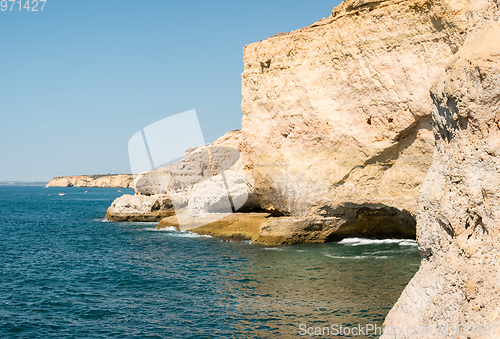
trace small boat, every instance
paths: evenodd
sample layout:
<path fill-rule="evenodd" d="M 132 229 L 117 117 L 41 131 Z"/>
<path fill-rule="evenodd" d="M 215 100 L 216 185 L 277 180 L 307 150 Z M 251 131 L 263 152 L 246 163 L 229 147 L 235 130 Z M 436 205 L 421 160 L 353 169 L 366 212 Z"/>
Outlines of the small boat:
<path fill-rule="evenodd" d="M 118 190 L 118 192 L 123 192 L 120 190 Z"/>
<path fill-rule="evenodd" d="M 65 193 L 58 193 L 59 196 L 65 196 Z"/>
<path fill-rule="evenodd" d="M 88 190 L 87 190 L 83 193 L 88 193 Z"/>

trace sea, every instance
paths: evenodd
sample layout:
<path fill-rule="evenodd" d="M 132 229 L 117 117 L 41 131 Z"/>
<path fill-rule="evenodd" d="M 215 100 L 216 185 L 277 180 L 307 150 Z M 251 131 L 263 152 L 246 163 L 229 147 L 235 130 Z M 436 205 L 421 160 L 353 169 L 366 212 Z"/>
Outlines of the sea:
<path fill-rule="evenodd" d="M 415 240 L 374 240 L 354 238 L 335 243 L 272 247 L 242 242 L 226 242 L 210 237 L 169 229 L 158 231 L 155 223 L 108 222 L 104 217 L 107 209 L 115 198 L 134 191 L 128 189 L 100 188 L 56 188 L 17 186 L 0 186 L 0 338 L 253 338 L 376 338 L 379 334 L 365 330 L 380 327 L 385 317 L 419 267 L 420 259 Z"/>

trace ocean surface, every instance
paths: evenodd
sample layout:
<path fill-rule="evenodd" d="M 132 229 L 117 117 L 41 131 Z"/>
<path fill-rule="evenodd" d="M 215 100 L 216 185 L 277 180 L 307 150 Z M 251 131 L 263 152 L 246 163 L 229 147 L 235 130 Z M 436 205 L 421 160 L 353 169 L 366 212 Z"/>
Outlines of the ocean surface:
<path fill-rule="evenodd" d="M 172 230 L 156 231 L 156 223 L 121 223 L 107 222 L 103 219 L 107 208 L 115 198 L 132 190 L 93 188 L 0 187 L 0 338 L 277 338 L 303 338 L 300 328 L 331 327 L 337 328 L 371 324 L 381 325 L 386 315 L 418 268 L 420 261 L 415 241 L 347 239 L 339 243 L 269 247 L 241 242 L 225 243 L 213 238 Z M 372 338 L 377 336 L 351 336 L 343 337 Z"/>

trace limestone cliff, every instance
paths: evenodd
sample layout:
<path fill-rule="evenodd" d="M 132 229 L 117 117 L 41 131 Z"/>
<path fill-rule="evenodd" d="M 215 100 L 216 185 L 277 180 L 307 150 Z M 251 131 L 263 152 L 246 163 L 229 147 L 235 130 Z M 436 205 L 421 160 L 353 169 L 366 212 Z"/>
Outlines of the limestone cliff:
<path fill-rule="evenodd" d="M 348 0 L 333 10 L 331 16 L 305 28 L 248 45 L 244 49 L 244 71 L 242 75 L 242 130 L 249 157 L 246 165 L 253 170 L 256 192 L 264 209 L 278 211 L 293 218 L 288 223 L 300 233 L 299 224 L 312 225 L 301 221 L 309 217 L 323 239 L 329 239 L 329 234 L 358 220 L 388 221 L 391 227 L 397 227 L 398 219 L 414 216 L 416 211 L 416 197 L 432 160 L 434 141 L 432 133 L 430 87 L 444 72 L 446 62 L 463 43 L 467 22 L 466 10 L 469 1 L 431 0 L 386 1 Z M 266 229 L 266 235 L 293 236 L 275 227 L 272 222 Z M 349 233 L 363 235 L 361 225 L 356 225 L 360 232 Z M 407 230 L 401 229 L 396 233 L 403 237 Z M 318 216 L 331 219 L 317 222 Z"/>
<path fill-rule="evenodd" d="M 128 174 L 117 174 L 115 175 L 91 175 L 69 176 L 54 177 L 47 185 L 47 187 L 103 187 L 126 188 L 133 188 L 133 176 Z"/>
<path fill-rule="evenodd" d="M 444 77 L 432 88 L 434 131 L 436 146 L 433 162 L 419 197 L 419 211 L 417 228 L 419 248 L 423 258 L 420 269 L 387 317 L 385 326 L 402 329 L 402 335 L 388 334 L 381 338 L 498 338 L 498 328 L 493 335 L 494 325 L 500 325 L 500 293 L 498 288 L 500 280 L 500 102 L 500 24 L 496 22 L 479 23 L 477 30 L 468 36 L 466 45 L 451 59 Z M 407 335 L 410 327 L 410 332 L 427 327 L 431 330 L 416 336 Z"/>
<path fill-rule="evenodd" d="M 243 157 L 229 170 L 239 188 L 233 194 L 252 197 L 251 209 L 257 204 L 269 214 L 266 218 L 258 218 L 262 225 L 258 237 L 262 242 L 277 244 L 332 241 L 349 236 L 380 237 L 415 237 L 416 198 L 431 162 L 434 145 L 431 116 L 432 106 L 429 89 L 445 72 L 446 63 L 461 47 L 471 27 L 485 20 L 493 0 L 347 0 L 333 10 L 331 16 L 305 28 L 286 34 L 281 34 L 245 47 L 242 80 L 242 131 L 221 137 L 222 145 L 233 138 Z M 161 196 L 167 193 L 177 192 L 171 204 L 195 206 L 193 212 L 216 212 L 221 201 L 215 187 L 206 180 L 210 175 L 207 165 L 207 148 L 188 151 L 184 159 L 168 168 L 140 174 L 135 181 L 135 189 L 140 194 Z M 231 152 L 220 150 L 222 164 Z M 190 194 L 194 189 L 200 194 Z"/>

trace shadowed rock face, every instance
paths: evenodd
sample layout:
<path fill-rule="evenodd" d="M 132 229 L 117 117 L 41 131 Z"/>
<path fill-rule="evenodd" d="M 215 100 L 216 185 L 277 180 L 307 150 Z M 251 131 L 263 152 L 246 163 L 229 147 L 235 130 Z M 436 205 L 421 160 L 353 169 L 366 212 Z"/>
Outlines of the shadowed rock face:
<path fill-rule="evenodd" d="M 354 204 L 345 204 L 332 209 L 328 206 L 316 210 L 313 215 L 305 217 L 270 217 L 264 222 L 260 231 L 260 237 L 255 241 L 267 244 L 278 245 L 287 245 L 305 242 L 318 243 L 341 240 L 348 237 L 381 238 L 400 238 L 404 239 L 415 238 L 415 220 L 409 212 L 399 210 L 390 206 L 367 204 L 361 206 Z"/>
<path fill-rule="evenodd" d="M 500 324 L 500 194 L 500 24 L 496 22 L 484 22 L 468 36 L 466 44 L 449 63 L 445 75 L 432 89 L 432 97 L 434 101 L 434 133 L 436 140 L 436 149 L 433 162 L 419 198 L 419 211 L 417 229 L 418 241 L 423 260 L 420 269 L 387 317 L 385 325 L 406 329 L 410 327 L 427 327 L 432 329 L 434 335 L 420 335 L 419 338 L 435 338 L 439 327 L 456 324 L 475 325 L 489 325 Z M 446 337 L 461 338 L 497 338 L 499 333 L 481 336 L 479 332 L 465 331 L 462 325 L 460 333 Z M 386 335 L 381 338 L 415 338 L 408 335 Z"/>
<path fill-rule="evenodd" d="M 428 93 L 431 86 L 444 72 L 446 62 L 462 44 L 467 23 L 466 10 L 467 1 L 361 1 L 347 0 L 333 11 L 331 16 L 305 28 L 287 34 L 283 34 L 246 46 L 244 50 L 245 67 L 242 76 L 243 115 L 242 130 L 249 155 L 247 165 L 253 169 L 255 186 L 262 208 L 270 211 L 276 210 L 293 217 L 308 217 L 317 207 L 328 206 L 334 210 L 348 202 L 360 206 L 379 204 L 415 214 L 416 210 L 416 198 L 431 162 L 434 145 L 431 120 L 432 102 Z"/>

